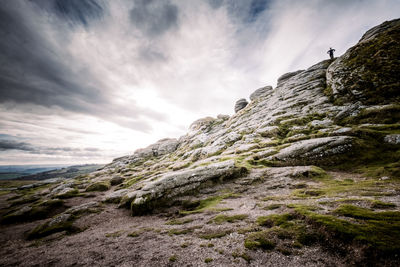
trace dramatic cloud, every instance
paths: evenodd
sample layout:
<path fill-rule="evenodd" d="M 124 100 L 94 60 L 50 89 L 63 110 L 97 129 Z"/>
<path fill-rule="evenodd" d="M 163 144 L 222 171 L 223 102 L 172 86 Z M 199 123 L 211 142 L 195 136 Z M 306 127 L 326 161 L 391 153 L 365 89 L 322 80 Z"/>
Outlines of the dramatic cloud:
<path fill-rule="evenodd" d="M 139 29 L 144 33 L 150 37 L 153 37 L 165 33 L 169 30 L 178 26 L 178 7 L 170 2 L 169 0 L 136 0 L 134 5 L 130 12 L 130 18 L 135 27 Z"/>
<path fill-rule="evenodd" d="M 11 150 L 15 150 L 30 151 L 34 151 L 34 147 L 33 149 L 29 144 L 22 142 L 18 142 L 11 140 L 0 140 L 0 151 Z"/>
<path fill-rule="evenodd" d="M 359 0 L 355 1 L 341 0 L 336 1 L 320 0 L 297 1 L 291 0 L 211 0 L 195 1 L 161 0 L 11 0 L 1 2 L 0 11 L 0 163 L 67 163 L 106 162 L 117 156 L 121 156 L 165 137 L 178 137 L 184 133 L 191 122 L 201 117 L 232 113 L 235 100 L 247 96 L 256 89 L 268 84 L 275 85 L 278 77 L 286 72 L 305 68 L 326 58 L 326 50 L 332 45 L 339 55 L 357 42 L 366 30 L 386 20 L 393 19 L 400 14 L 400 3 L 396 0 Z"/>

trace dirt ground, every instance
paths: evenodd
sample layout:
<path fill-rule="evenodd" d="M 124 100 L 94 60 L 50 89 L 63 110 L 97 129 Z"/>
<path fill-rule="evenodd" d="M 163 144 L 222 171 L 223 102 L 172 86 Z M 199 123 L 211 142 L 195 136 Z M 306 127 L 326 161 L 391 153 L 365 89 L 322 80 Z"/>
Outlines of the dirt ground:
<path fill-rule="evenodd" d="M 170 207 L 149 215 L 132 217 L 128 209 L 119 208 L 114 204 L 102 204 L 102 211 L 81 217 L 75 223 L 82 231 L 74 234 L 56 233 L 39 240 L 27 241 L 26 236 L 27 232 L 46 220 L 17 224 L 0 226 L 0 266 L 286 266 L 347 266 L 345 259 L 340 255 L 317 244 L 302 247 L 287 255 L 278 251 L 251 250 L 244 247 L 246 232 L 241 230 L 254 226 L 258 216 L 286 212 L 288 203 L 308 203 L 313 200 L 289 198 L 290 193 L 299 181 L 280 175 L 255 182 L 262 173 L 254 173 L 247 177 L 204 190 L 195 197 L 203 199 L 222 191 L 236 192 L 235 197 L 225 199 L 211 210 L 184 216 L 178 214 L 178 207 Z M 243 214 L 248 216 L 243 220 L 218 224 L 211 221 L 218 214 L 231 215 Z M 92 201 L 101 201 L 103 193 L 97 193 L 91 198 L 76 197 L 67 200 L 67 205 L 73 206 Z M 222 236 L 205 240 L 204 234 L 227 233 Z M 185 224 L 175 225 L 167 224 L 171 219 L 186 220 Z M 282 204 L 277 209 L 269 210 L 264 208 L 272 204 Z M 343 179 L 343 174 L 335 174 L 338 178 Z M 314 181 L 306 181 L 311 185 Z M 0 201 L 4 201 L 3 195 Z"/>

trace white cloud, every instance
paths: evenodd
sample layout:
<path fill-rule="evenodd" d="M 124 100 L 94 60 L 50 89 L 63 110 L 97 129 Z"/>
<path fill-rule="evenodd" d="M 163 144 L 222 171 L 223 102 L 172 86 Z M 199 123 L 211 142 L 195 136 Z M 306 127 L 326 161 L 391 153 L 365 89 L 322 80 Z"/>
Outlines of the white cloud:
<path fill-rule="evenodd" d="M 72 28 L 54 15 L 43 16 L 42 11 L 31 4 L 21 4 L 30 24 L 36 27 L 46 41 L 51 51 L 69 73 L 58 73 L 79 82 L 91 91 L 77 90 L 73 95 L 64 90 L 62 101 L 42 105 L 41 101 L 21 102 L 17 99 L 1 103 L 0 109 L 0 133 L 11 135 L 37 146 L 82 148 L 91 147 L 102 149 L 102 155 L 87 156 L 61 152 L 56 155 L 35 155 L 15 150 L 1 152 L 3 160 L 0 164 L 41 162 L 42 163 L 103 162 L 134 151 L 164 137 L 178 137 L 184 134 L 191 122 L 201 117 L 232 113 L 235 99 L 246 97 L 257 88 L 270 84 L 275 85 L 278 77 L 286 72 L 306 68 L 328 57 L 326 52 L 330 46 L 335 47 L 338 56 L 358 41 L 366 30 L 386 20 L 393 19 L 400 13 L 400 4 L 397 0 L 333 1 L 321 0 L 299 1 L 280 0 L 270 1 L 266 10 L 252 19 L 248 19 L 250 7 L 233 5 L 231 1 L 219 1 L 223 5 L 209 5 L 207 1 L 166 1 L 167 9 L 158 6 L 155 10 L 172 10 L 177 7 L 176 23 L 171 21 L 170 27 L 156 27 L 149 22 L 140 29 L 129 13 L 136 1 L 115 0 L 106 2 L 104 16 L 91 22 L 88 26 L 76 25 Z M 151 34 L 148 29 L 156 29 Z M 157 21 L 166 21 L 158 17 Z"/>

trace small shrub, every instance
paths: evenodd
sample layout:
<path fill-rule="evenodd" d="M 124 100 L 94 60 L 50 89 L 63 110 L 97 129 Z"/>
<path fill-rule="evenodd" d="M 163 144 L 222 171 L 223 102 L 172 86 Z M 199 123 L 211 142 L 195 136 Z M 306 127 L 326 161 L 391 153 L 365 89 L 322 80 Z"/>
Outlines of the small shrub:
<path fill-rule="evenodd" d="M 177 260 L 177 256 L 176 255 L 172 255 L 169 259 L 170 262 L 175 262 Z"/>
<path fill-rule="evenodd" d="M 211 258 L 207 258 L 203 261 L 206 263 L 207 263 L 207 264 L 212 262 L 214 260 Z"/>

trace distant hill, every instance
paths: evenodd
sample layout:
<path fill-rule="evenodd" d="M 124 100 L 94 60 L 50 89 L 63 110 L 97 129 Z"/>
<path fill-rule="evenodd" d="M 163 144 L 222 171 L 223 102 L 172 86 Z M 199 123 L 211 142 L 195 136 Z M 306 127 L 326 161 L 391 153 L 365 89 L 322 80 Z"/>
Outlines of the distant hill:
<path fill-rule="evenodd" d="M 55 165 L 10 165 L 0 166 L 0 180 L 7 179 L 13 179 L 29 175 L 31 175 L 43 172 L 60 169 L 63 168 L 70 166 L 68 165 L 62 165 L 59 164 Z"/>
<path fill-rule="evenodd" d="M 84 165 L 79 165 L 66 167 L 59 169 L 48 170 L 41 172 L 33 174 L 31 174 L 16 178 L 16 179 L 21 180 L 42 180 L 59 177 L 62 178 L 74 178 L 74 177 L 92 172 L 102 167 L 104 165 L 96 164 L 88 164 Z"/>

